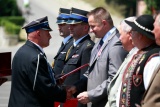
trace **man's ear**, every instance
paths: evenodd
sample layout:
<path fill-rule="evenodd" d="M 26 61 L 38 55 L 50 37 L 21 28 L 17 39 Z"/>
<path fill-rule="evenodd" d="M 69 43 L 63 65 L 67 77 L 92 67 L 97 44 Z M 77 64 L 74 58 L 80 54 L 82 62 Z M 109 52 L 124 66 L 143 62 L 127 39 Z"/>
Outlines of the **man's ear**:
<path fill-rule="evenodd" d="M 102 22 L 103 26 L 107 27 L 108 26 L 108 22 L 106 20 L 102 20 Z"/>
<path fill-rule="evenodd" d="M 85 25 L 84 28 L 85 31 L 87 31 L 91 28 L 90 27 L 89 25 Z"/>
<path fill-rule="evenodd" d="M 40 31 L 38 29 L 36 32 L 37 36 L 40 36 Z"/>

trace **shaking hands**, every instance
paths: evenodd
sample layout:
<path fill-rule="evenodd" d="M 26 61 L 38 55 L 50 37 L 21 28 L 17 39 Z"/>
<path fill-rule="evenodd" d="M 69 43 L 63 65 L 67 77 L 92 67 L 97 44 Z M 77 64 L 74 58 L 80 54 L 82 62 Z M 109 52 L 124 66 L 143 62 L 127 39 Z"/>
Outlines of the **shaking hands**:
<path fill-rule="evenodd" d="M 77 97 L 78 101 L 83 104 L 87 104 L 89 101 L 88 93 L 87 92 L 84 92 L 80 93 Z M 73 93 L 74 95 L 77 91 L 75 86 L 72 86 L 68 88 L 67 91 L 67 99 L 71 99 L 73 97 Z"/>

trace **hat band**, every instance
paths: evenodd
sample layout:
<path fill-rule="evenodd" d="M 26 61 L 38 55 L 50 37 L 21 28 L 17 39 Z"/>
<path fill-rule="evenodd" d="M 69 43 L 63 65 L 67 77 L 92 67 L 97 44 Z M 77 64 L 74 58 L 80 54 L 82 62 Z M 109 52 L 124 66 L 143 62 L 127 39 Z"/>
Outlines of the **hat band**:
<path fill-rule="evenodd" d="M 152 30 L 149 29 L 141 25 L 135 20 L 134 21 L 134 22 L 137 26 L 143 30 L 144 30 L 148 32 L 152 33 Z"/>
<path fill-rule="evenodd" d="M 71 14 L 70 17 L 71 19 L 80 20 L 84 22 L 87 22 L 88 24 L 88 18 L 81 16 L 80 16 L 76 14 Z"/>
<path fill-rule="evenodd" d="M 68 19 L 69 17 L 69 15 L 65 14 L 60 14 L 57 18 L 57 19 L 61 18 L 62 19 Z"/>
<path fill-rule="evenodd" d="M 48 27 L 48 22 L 43 22 L 45 23 L 42 23 L 38 25 L 33 26 L 26 29 L 26 32 L 29 33 L 39 29 Z"/>
<path fill-rule="evenodd" d="M 60 19 L 59 21 L 59 19 L 55 22 L 58 24 L 63 24 L 67 23 L 68 19 L 64 20 L 66 19 L 62 20 Z"/>

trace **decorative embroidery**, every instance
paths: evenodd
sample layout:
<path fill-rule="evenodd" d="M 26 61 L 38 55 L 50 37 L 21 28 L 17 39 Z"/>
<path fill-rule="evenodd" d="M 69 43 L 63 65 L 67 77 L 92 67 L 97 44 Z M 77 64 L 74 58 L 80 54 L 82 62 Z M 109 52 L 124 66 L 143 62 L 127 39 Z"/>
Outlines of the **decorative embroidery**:
<path fill-rule="evenodd" d="M 136 71 L 136 74 L 137 76 L 140 70 L 140 66 L 139 66 Z"/>
<path fill-rule="evenodd" d="M 142 82 L 142 75 L 133 75 L 133 82 L 136 87 L 138 87 Z"/>
<path fill-rule="evenodd" d="M 125 71 L 123 77 L 121 92 L 120 101 L 120 107 L 130 107 L 130 92 L 132 83 L 132 79 L 134 84 L 136 86 L 137 86 L 141 84 L 142 80 L 142 76 L 140 75 L 133 75 L 135 68 L 139 63 L 139 61 L 141 62 L 145 57 L 146 56 L 142 53 L 140 54 L 135 54 L 132 59 L 128 67 Z M 138 73 L 140 69 L 140 67 L 138 67 L 137 72 Z"/>
<path fill-rule="evenodd" d="M 146 55 L 144 54 L 141 58 L 139 62 L 139 64 L 145 59 Z"/>

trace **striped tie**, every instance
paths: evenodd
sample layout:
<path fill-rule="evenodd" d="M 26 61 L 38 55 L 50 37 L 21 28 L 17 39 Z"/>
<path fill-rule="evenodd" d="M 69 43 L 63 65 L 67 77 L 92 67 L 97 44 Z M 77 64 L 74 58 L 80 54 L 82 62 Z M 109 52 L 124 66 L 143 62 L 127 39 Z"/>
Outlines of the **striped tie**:
<path fill-rule="evenodd" d="M 103 39 L 101 39 L 98 46 L 98 50 L 100 50 L 100 49 L 104 42 L 103 43 Z"/>

